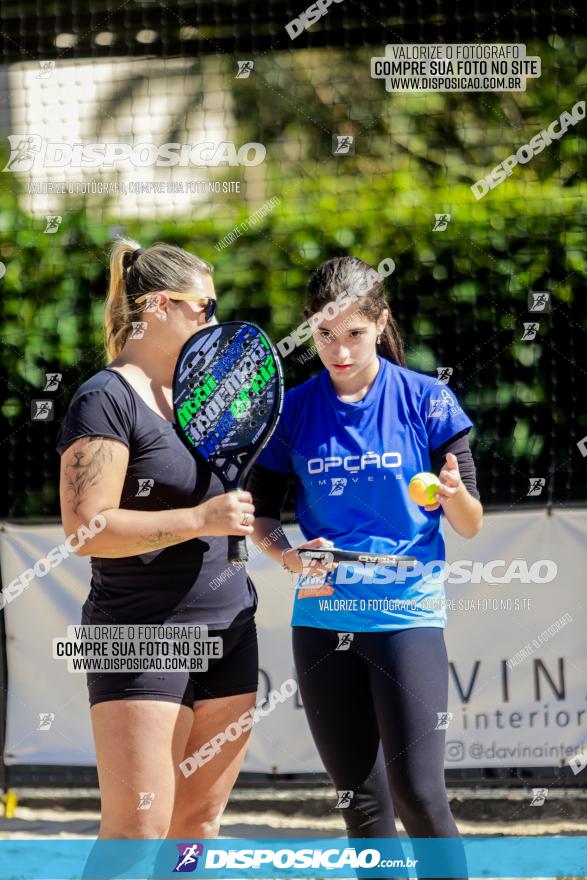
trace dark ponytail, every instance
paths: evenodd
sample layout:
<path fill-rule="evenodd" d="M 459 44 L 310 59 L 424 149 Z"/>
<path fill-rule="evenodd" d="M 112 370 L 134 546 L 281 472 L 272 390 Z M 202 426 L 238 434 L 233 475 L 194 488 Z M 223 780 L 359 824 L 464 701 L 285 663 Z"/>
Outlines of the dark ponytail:
<path fill-rule="evenodd" d="M 389 309 L 389 304 L 385 306 L 389 311 L 389 315 L 386 324 L 382 333 L 380 342 L 377 345 L 377 350 L 380 355 L 390 361 L 406 368 L 406 365 L 403 344 L 398 327 Z"/>
<path fill-rule="evenodd" d="M 406 366 L 403 344 L 397 325 L 385 296 L 382 277 L 364 261 L 352 256 L 345 256 L 329 260 L 320 265 L 311 275 L 308 284 L 303 315 L 307 320 L 346 291 L 351 295 L 357 295 L 357 308 L 360 313 L 374 322 L 378 320 L 384 309 L 388 309 L 388 319 L 377 347 L 378 354 L 396 364 L 402 367 Z"/>

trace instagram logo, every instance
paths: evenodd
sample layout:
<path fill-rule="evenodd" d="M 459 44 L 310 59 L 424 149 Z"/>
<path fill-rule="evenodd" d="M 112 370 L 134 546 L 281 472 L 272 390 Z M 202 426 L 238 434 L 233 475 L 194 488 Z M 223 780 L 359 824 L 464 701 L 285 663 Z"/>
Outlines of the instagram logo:
<path fill-rule="evenodd" d="M 464 744 L 460 741 L 455 740 L 446 742 L 445 751 L 446 760 L 454 762 L 462 761 L 464 758 Z"/>

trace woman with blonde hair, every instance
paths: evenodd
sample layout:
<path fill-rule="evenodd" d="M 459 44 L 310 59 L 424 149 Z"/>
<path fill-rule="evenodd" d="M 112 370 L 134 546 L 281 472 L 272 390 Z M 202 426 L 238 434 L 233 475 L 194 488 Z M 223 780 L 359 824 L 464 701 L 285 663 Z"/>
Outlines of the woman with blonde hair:
<path fill-rule="evenodd" d="M 61 457 L 60 495 L 63 525 L 68 535 L 100 513 L 106 524 L 77 554 L 91 556 L 91 589 L 82 610 L 82 624 L 200 624 L 222 639 L 221 657 L 210 658 L 207 672 L 153 671 L 86 673 L 102 805 L 100 838 L 216 837 L 222 814 L 244 758 L 248 733 L 226 743 L 213 759 L 188 776 L 181 772 L 181 763 L 255 704 L 258 676 L 257 640 L 254 618 L 257 601 L 255 589 L 243 568 L 235 569 L 218 590 L 212 586 L 226 566 L 227 536 L 252 534 L 255 511 L 248 491 L 225 493 L 219 480 L 185 448 L 175 430 L 171 388 L 174 368 L 182 346 L 193 333 L 214 321 L 216 302 L 211 265 L 180 248 L 159 242 L 144 250 L 134 240 L 119 240 L 112 249 L 105 325 L 108 365 L 84 382 L 75 393 L 60 430 L 57 447 Z"/>

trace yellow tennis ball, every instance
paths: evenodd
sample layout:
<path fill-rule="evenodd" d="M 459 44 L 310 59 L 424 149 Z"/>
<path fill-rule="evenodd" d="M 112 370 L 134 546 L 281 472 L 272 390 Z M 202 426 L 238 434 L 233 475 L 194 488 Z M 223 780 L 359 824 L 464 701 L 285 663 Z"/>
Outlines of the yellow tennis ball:
<path fill-rule="evenodd" d="M 433 497 L 441 483 L 439 479 L 435 474 L 428 472 L 420 472 L 411 479 L 408 488 L 409 494 L 411 498 L 417 505 L 422 506 L 437 504 L 437 500 Z"/>

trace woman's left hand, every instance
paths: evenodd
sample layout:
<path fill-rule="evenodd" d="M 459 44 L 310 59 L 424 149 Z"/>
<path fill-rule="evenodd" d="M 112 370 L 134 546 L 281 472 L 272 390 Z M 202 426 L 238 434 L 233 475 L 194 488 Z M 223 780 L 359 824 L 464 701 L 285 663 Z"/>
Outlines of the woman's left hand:
<path fill-rule="evenodd" d="M 435 496 L 438 500 L 436 504 L 424 506 L 425 511 L 432 511 L 436 510 L 444 503 L 450 500 L 455 494 L 463 491 L 464 487 L 460 475 L 457 458 L 454 454 L 449 452 L 446 456 L 446 462 L 440 472 L 439 477 L 441 484 L 438 488 Z"/>

